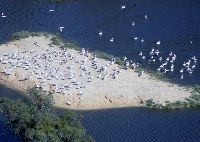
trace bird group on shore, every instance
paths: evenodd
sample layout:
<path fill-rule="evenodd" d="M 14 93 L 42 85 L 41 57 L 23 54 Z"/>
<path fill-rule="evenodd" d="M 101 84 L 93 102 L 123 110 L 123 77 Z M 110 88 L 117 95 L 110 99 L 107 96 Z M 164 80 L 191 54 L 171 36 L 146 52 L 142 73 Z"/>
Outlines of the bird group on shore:
<path fill-rule="evenodd" d="M 31 80 L 35 82 L 35 88 L 41 89 L 46 92 L 47 91 L 51 91 L 54 93 L 71 94 L 75 93 L 78 95 L 83 95 L 85 87 L 86 89 L 88 84 L 94 81 L 92 80 L 95 78 L 102 80 L 112 79 L 113 80 L 117 79 L 121 71 L 118 67 L 113 67 L 116 60 L 114 57 L 110 62 L 100 63 L 95 54 L 93 57 L 90 53 L 83 48 L 78 55 L 77 55 L 66 48 L 62 49 L 64 50 L 58 49 L 48 49 L 41 51 L 35 49 L 31 51 L 25 50 L 20 52 L 16 51 L 12 53 L 6 54 L 0 54 L 0 62 L 1 66 L 0 68 L 0 72 L 8 76 L 13 75 L 17 76 L 18 80 L 21 81 Z"/>

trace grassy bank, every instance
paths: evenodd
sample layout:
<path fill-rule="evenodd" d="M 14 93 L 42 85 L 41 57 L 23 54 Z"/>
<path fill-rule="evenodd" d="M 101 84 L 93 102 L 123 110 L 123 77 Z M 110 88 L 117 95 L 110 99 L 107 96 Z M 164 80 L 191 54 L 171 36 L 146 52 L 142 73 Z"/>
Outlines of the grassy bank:
<path fill-rule="evenodd" d="M 145 105 L 148 108 L 155 109 L 170 110 L 174 110 L 188 108 L 200 108 L 200 85 L 197 85 L 193 87 L 193 91 L 191 96 L 190 97 L 185 99 L 185 101 L 181 101 L 171 102 L 167 101 L 163 106 L 163 104 L 155 103 L 152 99 L 148 100 L 146 100 Z"/>
<path fill-rule="evenodd" d="M 65 110 L 64 113 L 58 113 L 52 106 L 52 99 L 51 94 L 46 94 L 38 90 L 32 89 L 29 92 L 30 96 L 33 97 L 32 101 L 24 100 L 25 101 L 19 100 L 13 100 L 6 98 L 0 97 L 0 109 L 6 117 L 8 123 L 16 134 L 20 135 L 24 141 L 29 142 L 37 141 L 38 142 L 93 142 L 94 140 L 88 135 L 86 133 L 84 129 L 81 124 L 81 117 L 79 114 L 72 111 Z"/>

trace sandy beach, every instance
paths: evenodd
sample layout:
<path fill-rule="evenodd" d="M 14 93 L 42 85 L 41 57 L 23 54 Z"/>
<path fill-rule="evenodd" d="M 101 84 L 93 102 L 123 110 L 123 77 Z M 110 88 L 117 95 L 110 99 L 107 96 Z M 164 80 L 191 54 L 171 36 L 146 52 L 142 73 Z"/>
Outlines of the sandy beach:
<path fill-rule="evenodd" d="M 155 102 L 164 104 L 167 101 L 174 102 L 179 100 L 183 101 L 191 95 L 189 90 L 186 89 L 177 85 L 166 82 L 150 77 L 150 75 L 146 73 L 140 77 L 138 77 L 138 73 L 131 69 L 126 70 L 111 62 L 96 58 L 94 59 L 92 54 L 90 53 L 87 57 L 74 49 L 68 49 L 65 51 L 57 47 L 50 47 L 50 38 L 42 36 L 40 37 L 31 37 L 24 39 L 7 43 L 0 46 L 0 83 L 5 85 L 8 87 L 21 91 L 25 94 L 28 89 L 34 87 L 42 88 L 45 92 L 53 92 L 54 106 L 64 108 L 83 110 L 84 109 L 99 109 L 119 107 L 144 106 L 143 102 L 149 99 L 153 99 Z M 99 66 L 94 65 L 94 60 Z"/>

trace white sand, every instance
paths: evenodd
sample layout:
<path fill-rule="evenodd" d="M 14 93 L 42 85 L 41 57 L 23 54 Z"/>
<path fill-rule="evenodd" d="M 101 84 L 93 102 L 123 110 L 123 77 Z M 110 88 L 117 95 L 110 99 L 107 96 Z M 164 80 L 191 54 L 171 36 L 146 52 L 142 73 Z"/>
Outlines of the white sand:
<path fill-rule="evenodd" d="M 130 69 L 127 70 L 121 69 L 117 79 L 113 79 L 110 74 L 113 73 L 113 69 L 120 68 L 118 65 L 114 64 L 108 67 L 109 73 L 107 80 L 102 80 L 102 78 L 97 78 L 100 73 L 96 71 L 99 70 L 100 65 L 104 66 L 110 62 L 100 59 L 96 59 L 99 66 L 96 70 L 91 67 L 91 57 L 85 65 L 88 69 L 91 75 L 85 75 L 85 77 L 81 77 L 80 74 L 84 71 L 81 71 L 80 67 L 81 63 L 75 63 L 76 59 L 70 60 L 68 56 L 67 62 L 60 65 L 60 59 L 55 60 L 50 63 L 51 67 L 59 67 L 59 72 L 61 72 L 65 75 L 65 79 L 61 81 L 59 73 L 58 74 L 59 79 L 52 78 L 51 80 L 47 80 L 47 84 L 45 88 L 50 92 L 50 85 L 53 82 L 57 82 L 58 85 L 71 84 L 72 88 L 71 90 L 65 90 L 64 94 L 62 93 L 54 93 L 53 95 L 56 108 L 57 107 L 67 108 L 74 109 L 97 109 L 118 107 L 133 106 L 143 106 L 140 102 L 145 100 L 152 99 L 156 102 L 160 103 L 164 103 L 166 101 L 174 102 L 178 100 L 182 101 L 190 96 L 190 92 L 183 88 L 177 85 L 158 80 L 151 78 L 149 74 L 145 74 L 141 77 L 138 77 L 138 75 L 134 70 Z M 0 83 L 24 92 L 29 88 L 33 88 L 36 84 L 40 85 L 43 79 L 37 79 L 35 75 L 32 79 L 23 81 L 19 81 L 22 76 L 27 76 L 31 74 L 34 70 L 40 72 L 45 71 L 43 66 L 47 65 L 44 59 L 40 59 L 39 65 L 38 69 L 33 69 L 25 70 L 19 67 L 15 69 L 9 63 L 5 64 L 0 63 L 0 71 L 3 73 L 0 73 Z M 34 54 L 29 52 L 35 49 L 35 53 L 42 55 L 43 54 L 49 53 L 54 51 L 58 52 L 62 52 L 64 51 L 56 47 L 51 47 L 48 45 L 50 42 L 49 38 L 41 37 L 30 37 L 25 39 L 17 41 L 7 43 L 0 46 L 0 57 L 6 58 L 2 55 L 13 53 L 17 51 L 24 56 L 26 55 L 31 56 Z M 77 85 L 72 84 L 73 79 L 67 79 L 69 76 L 70 70 L 76 71 L 75 79 L 85 86 L 85 88 L 76 89 Z M 78 52 L 74 50 L 68 49 L 66 53 L 73 53 L 74 57 L 78 56 L 81 61 L 87 58 Z M 2 71 L 6 68 L 13 68 L 11 75 L 5 75 Z M 87 82 L 89 76 L 92 76 L 91 82 Z M 73 69 L 67 69 L 72 65 L 73 65 Z M 35 41 L 40 47 L 33 44 Z M 23 51 L 29 51 L 26 53 L 20 53 Z M 84 95 L 78 95 L 82 91 Z M 67 105 L 67 101 L 71 103 L 71 105 Z M 25 58 L 24 61 L 31 59 L 29 58 Z M 30 65 L 34 68 L 35 68 L 35 65 Z M 48 49 L 50 51 L 45 51 Z"/>

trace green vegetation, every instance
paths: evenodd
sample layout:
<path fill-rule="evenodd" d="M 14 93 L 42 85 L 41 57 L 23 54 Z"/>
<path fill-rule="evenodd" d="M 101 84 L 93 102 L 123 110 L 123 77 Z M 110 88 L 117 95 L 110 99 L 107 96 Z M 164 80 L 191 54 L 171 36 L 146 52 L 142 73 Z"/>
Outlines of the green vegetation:
<path fill-rule="evenodd" d="M 43 32 L 35 32 L 21 31 L 22 32 L 17 32 L 12 34 L 11 39 L 14 40 L 19 40 L 24 39 L 29 37 L 40 36 L 50 37 L 51 39 L 50 38 L 51 42 L 50 45 L 53 45 L 60 46 L 64 43 L 63 42 L 59 34 L 58 33 L 54 34 Z"/>
<path fill-rule="evenodd" d="M 62 39 L 57 35 L 55 35 L 51 37 L 51 41 L 50 45 L 54 45 L 61 46 L 63 44 Z"/>
<path fill-rule="evenodd" d="M 43 32 L 35 32 L 21 31 L 22 32 L 17 32 L 12 34 L 12 37 L 11 35 L 12 40 L 19 40 L 24 39 L 29 37 L 40 36 L 46 36 L 50 35 L 50 34 Z"/>
<path fill-rule="evenodd" d="M 87 135 L 85 131 L 82 127 L 80 121 L 81 123 L 81 116 L 74 112 L 66 110 L 62 113 L 58 113 L 52 106 L 51 108 L 51 101 L 53 100 L 48 98 L 52 95 L 48 94 L 48 95 L 43 92 L 39 91 L 40 90 L 31 89 L 29 92 L 34 99 L 32 101 L 34 102 L 28 101 L 16 100 L 14 101 L 7 98 L 0 98 L 0 109 L 5 115 L 7 119 L 8 123 L 13 129 L 14 132 L 22 137 L 24 141 L 29 142 L 67 142 L 92 142 L 94 141 L 91 137 Z"/>
<path fill-rule="evenodd" d="M 155 103 L 152 99 L 148 100 L 146 100 L 146 104 L 145 102 L 147 108 L 156 109 L 172 110 L 176 109 L 193 108 L 200 108 L 200 85 L 195 85 L 197 86 L 193 87 L 193 91 L 191 96 L 190 97 L 185 99 L 185 101 L 181 102 L 182 101 L 177 101 L 172 103 L 168 101 L 164 103 L 166 104 L 165 105 L 157 103 Z"/>
<path fill-rule="evenodd" d="M 81 48 L 77 47 L 79 46 L 74 43 L 66 42 L 68 43 L 66 43 L 62 46 L 61 47 L 62 49 L 65 48 L 73 49 L 77 51 L 81 51 Z"/>

